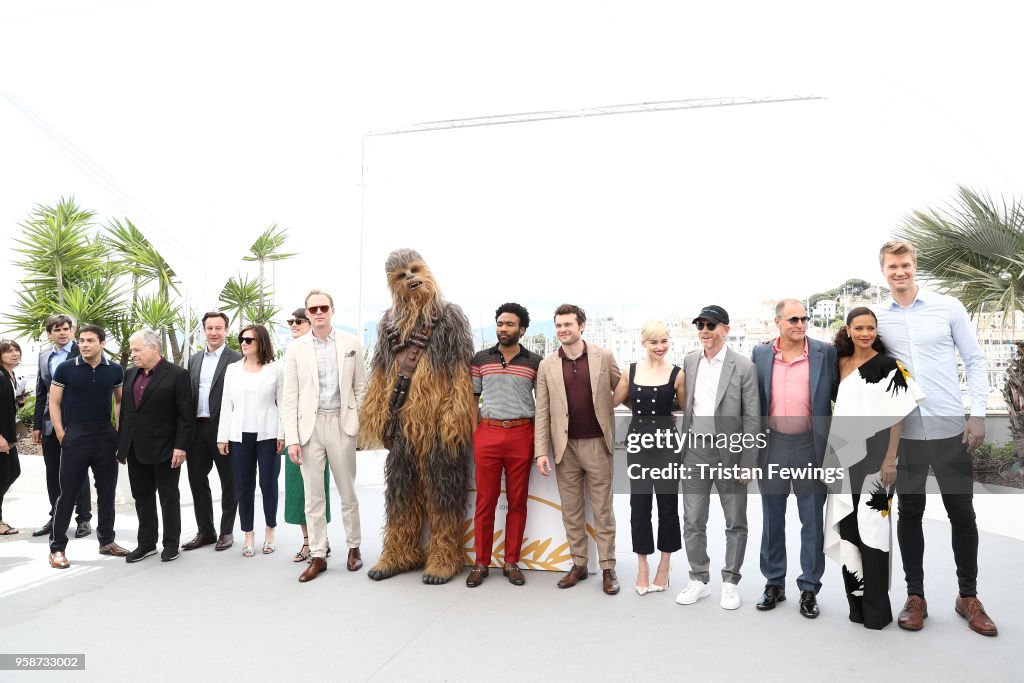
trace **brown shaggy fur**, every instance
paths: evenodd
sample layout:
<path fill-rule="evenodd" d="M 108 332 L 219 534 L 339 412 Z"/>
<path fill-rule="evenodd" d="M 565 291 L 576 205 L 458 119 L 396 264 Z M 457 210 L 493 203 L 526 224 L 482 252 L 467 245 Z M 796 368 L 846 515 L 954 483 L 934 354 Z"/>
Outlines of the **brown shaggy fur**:
<path fill-rule="evenodd" d="M 469 368 L 474 346 L 468 323 L 460 308 L 443 300 L 433 275 L 417 252 L 400 249 L 389 256 L 386 267 L 393 304 L 380 321 L 368 388 L 361 415 L 361 437 L 365 447 L 380 447 L 390 415 L 388 406 L 399 370 L 398 355 L 408 343 L 411 335 L 429 326 L 432 332 L 429 346 L 419 362 L 398 418 L 400 429 L 390 449 L 385 470 L 386 487 L 384 545 L 380 561 L 368 574 L 378 580 L 425 564 L 424 583 L 443 583 L 459 572 L 462 565 L 461 526 L 464 517 L 467 450 L 472 434 L 473 395 Z M 426 515 L 431 535 L 425 555 L 421 545 L 422 524 Z"/>

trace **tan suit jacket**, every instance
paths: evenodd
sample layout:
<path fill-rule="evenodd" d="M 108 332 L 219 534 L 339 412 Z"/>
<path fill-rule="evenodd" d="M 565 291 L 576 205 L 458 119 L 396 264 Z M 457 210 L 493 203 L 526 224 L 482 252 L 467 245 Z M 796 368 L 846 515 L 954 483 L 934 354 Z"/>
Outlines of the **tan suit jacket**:
<path fill-rule="evenodd" d="M 568 406 L 560 356 L 557 351 L 544 358 L 539 365 L 536 389 L 535 438 L 535 458 L 553 455 L 555 464 L 560 463 L 568 442 Z M 596 418 L 601 426 L 609 457 L 614 452 L 614 431 L 612 395 L 621 375 L 620 370 L 611 352 L 588 342 L 586 346 Z"/>
<path fill-rule="evenodd" d="M 308 443 L 313 433 L 319 401 L 319 379 L 312 331 L 290 343 L 285 355 L 284 390 L 282 402 L 282 420 L 284 428 L 286 445 L 303 445 Z M 358 412 L 366 393 L 366 375 L 364 362 L 359 342 L 355 336 L 335 329 L 335 344 L 340 375 L 339 382 L 341 405 L 341 426 L 346 434 L 355 437 L 359 430 Z"/>

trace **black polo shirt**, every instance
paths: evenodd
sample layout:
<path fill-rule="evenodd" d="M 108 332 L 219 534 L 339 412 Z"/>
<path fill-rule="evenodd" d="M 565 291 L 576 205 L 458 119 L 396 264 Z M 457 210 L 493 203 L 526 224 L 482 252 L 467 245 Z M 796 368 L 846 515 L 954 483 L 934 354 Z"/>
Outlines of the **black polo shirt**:
<path fill-rule="evenodd" d="M 65 361 L 56 367 L 51 385 L 63 388 L 61 409 L 65 430 L 69 425 L 95 422 L 110 422 L 114 389 L 122 386 L 124 379 L 124 372 L 120 364 L 112 363 L 104 354 L 96 368 L 91 367 L 81 356 Z"/>

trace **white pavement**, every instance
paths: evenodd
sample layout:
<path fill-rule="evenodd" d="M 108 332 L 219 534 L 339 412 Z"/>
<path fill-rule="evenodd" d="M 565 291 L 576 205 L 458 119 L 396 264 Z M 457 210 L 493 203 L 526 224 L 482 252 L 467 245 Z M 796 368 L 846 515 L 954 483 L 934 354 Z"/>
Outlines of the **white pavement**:
<path fill-rule="evenodd" d="M 480 589 L 466 589 L 464 573 L 445 586 L 425 586 L 415 572 L 378 583 L 344 569 L 343 532 L 339 518 L 330 525 L 336 551 L 327 572 L 308 585 L 296 581 L 303 565 L 290 562 L 302 540 L 297 526 L 279 524 L 276 554 L 243 559 L 237 531 L 235 547 L 222 553 L 205 547 L 165 564 L 155 556 L 134 565 L 96 554 L 96 536 L 69 542 L 70 570 L 60 571 L 48 567 L 46 539 L 23 535 L 0 540 L 0 653 L 30 654 L 85 653 L 85 672 L 0 673 L 0 680 L 181 680 L 187 677 L 269 680 L 482 680 L 650 679 L 867 680 L 873 677 L 912 681 L 960 679 L 1019 680 L 1019 654 L 1024 625 L 1024 605 L 1019 576 L 1024 560 L 1021 523 L 1024 497 L 1017 495 L 976 495 L 981 528 L 1016 531 L 1016 538 L 983 530 L 980 548 L 980 595 L 1001 631 L 996 639 L 973 634 L 951 608 L 957 591 L 947 522 L 926 519 L 926 579 L 930 616 L 922 633 L 908 633 L 893 625 L 877 633 L 848 622 L 839 569 L 829 562 L 819 600 L 822 616 L 812 621 L 798 615 L 795 585 L 798 529 L 794 508 L 789 518 L 790 599 L 771 612 L 758 613 L 753 606 L 764 584 L 757 567 L 761 520 L 759 499 L 751 498 L 744 578 L 738 589 L 744 605 L 731 613 L 718 607 L 720 580 L 713 568 L 710 598 L 686 607 L 673 601 L 688 579 L 685 554 L 675 554 L 670 590 L 641 597 L 632 591 L 636 562 L 630 551 L 628 496 L 616 496 L 620 595 L 604 596 L 599 575 L 567 591 L 554 587 L 559 575 L 527 571 L 527 586 L 512 587 L 495 571 Z M 380 454 L 360 453 L 358 486 L 363 524 L 363 556 L 369 568 L 379 555 L 383 507 Z M 46 518 L 41 458 L 22 457 L 24 473 L 5 500 L 5 518 L 28 533 Z M 721 510 L 713 500 L 709 531 L 709 550 L 714 568 L 725 554 Z M 131 549 L 137 526 L 132 505 L 120 505 L 117 518 L 118 542 Z M 182 473 L 183 540 L 195 532 L 187 479 Z M 893 608 L 897 612 L 903 600 L 901 563 L 894 552 Z M 930 516 L 941 517 L 941 501 L 929 500 Z M 257 501 L 257 540 L 262 528 Z"/>

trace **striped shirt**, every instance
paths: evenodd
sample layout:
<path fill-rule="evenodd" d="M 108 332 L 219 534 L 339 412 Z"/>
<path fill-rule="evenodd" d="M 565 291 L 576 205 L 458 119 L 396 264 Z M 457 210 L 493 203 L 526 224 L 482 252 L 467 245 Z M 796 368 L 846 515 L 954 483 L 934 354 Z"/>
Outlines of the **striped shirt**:
<path fill-rule="evenodd" d="M 535 409 L 534 395 L 538 368 L 543 357 L 521 346 L 518 354 L 507 363 L 497 345 L 476 353 L 472 360 L 471 371 L 474 395 L 483 397 L 479 417 L 500 420 L 509 420 L 534 417 Z"/>
<path fill-rule="evenodd" d="M 339 369 L 337 358 L 336 335 L 332 328 L 326 340 L 322 342 L 314 335 L 312 340 L 315 352 L 319 384 L 318 410 L 336 410 L 341 408 Z"/>

